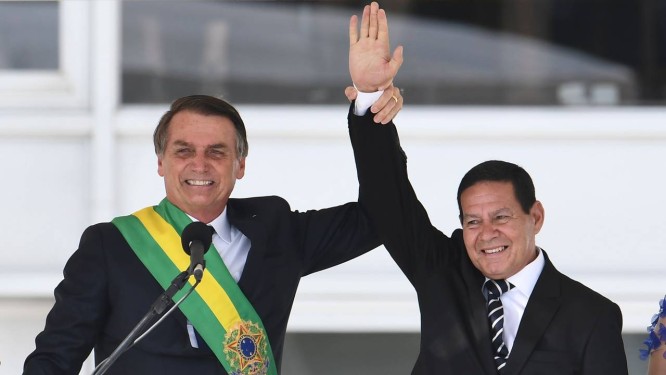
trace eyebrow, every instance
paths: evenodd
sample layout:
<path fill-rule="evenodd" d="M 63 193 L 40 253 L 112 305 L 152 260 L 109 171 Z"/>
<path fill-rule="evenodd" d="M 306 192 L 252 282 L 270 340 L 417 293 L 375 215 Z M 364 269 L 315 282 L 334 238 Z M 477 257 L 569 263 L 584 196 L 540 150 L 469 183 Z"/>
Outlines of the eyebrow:
<path fill-rule="evenodd" d="M 230 147 L 223 143 L 218 143 L 214 144 L 208 145 L 204 148 L 208 149 L 215 148 L 217 149 L 220 148 L 225 149 Z M 175 140 L 173 143 L 174 145 L 179 146 L 193 147 L 193 144 L 190 143 L 182 140 Z"/>
<path fill-rule="evenodd" d="M 216 144 L 209 145 L 205 148 L 226 148 L 230 148 L 229 146 L 223 143 L 218 143 Z"/>
<path fill-rule="evenodd" d="M 510 208 L 506 207 L 502 207 L 504 208 L 501 208 L 491 212 L 490 215 L 490 216 L 494 216 L 504 211 L 508 211 L 508 213 L 512 214 L 513 212 Z M 464 214 L 463 216 L 463 220 L 473 218 L 481 218 L 482 215 L 470 214 Z"/>
<path fill-rule="evenodd" d="M 505 207 L 494 211 L 490 214 L 495 215 L 504 211 L 508 211 L 510 213 L 514 212 L 510 209 L 511 208 Z"/>
<path fill-rule="evenodd" d="M 478 215 L 468 214 L 464 214 L 463 216 L 463 220 L 469 219 L 472 218 L 479 218 L 479 216 Z"/>

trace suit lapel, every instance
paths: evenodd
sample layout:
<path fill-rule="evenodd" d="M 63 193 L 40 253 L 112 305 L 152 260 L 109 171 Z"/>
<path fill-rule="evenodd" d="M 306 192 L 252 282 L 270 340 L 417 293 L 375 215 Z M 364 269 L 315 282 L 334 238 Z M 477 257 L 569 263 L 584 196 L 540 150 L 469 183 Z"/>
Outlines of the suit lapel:
<path fill-rule="evenodd" d="M 520 323 L 516 338 L 507 363 L 506 370 L 506 374 L 519 374 L 536 347 L 557 311 L 561 304 L 561 274 L 556 270 L 544 251 L 545 265 L 529 299 Z"/>
<path fill-rule="evenodd" d="M 242 290 L 250 283 L 262 280 L 261 274 L 263 271 L 261 267 L 257 267 L 267 250 L 266 238 L 267 238 L 266 230 L 258 218 L 258 214 L 247 210 L 241 205 L 241 201 L 230 199 L 228 203 L 228 217 L 230 224 L 237 228 L 251 241 L 251 245 L 241 277 L 238 283 Z"/>
<path fill-rule="evenodd" d="M 482 285 L 485 279 L 481 273 L 475 268 L 467 256 L 463 256 L 461 266 L 463 277 L 466 283 L 467 295 L 465 302 L 467 305 L 465 310 L 469 312 L 467 324 L 471 328 L 472 334 L 472 344 L 475 348 L 475 352 L 477 356 L 478 362 L 481 366 L 484 374 L 496 374 L 491 345 L 490 332 L 488 320 L 486 303 L 482 291 Z"/>

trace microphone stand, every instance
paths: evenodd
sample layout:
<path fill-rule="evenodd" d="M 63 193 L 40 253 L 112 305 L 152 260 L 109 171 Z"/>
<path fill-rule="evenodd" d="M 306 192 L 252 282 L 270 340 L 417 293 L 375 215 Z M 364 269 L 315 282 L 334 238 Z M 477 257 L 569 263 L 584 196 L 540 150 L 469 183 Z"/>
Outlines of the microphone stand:
<path fill-rule="evenodd" d="M 93 372 L 92 375 L 103 375 L 118 358 L 122 354 L 130 348 L 135 343 L 135 339 L 144 332 L 152 320 L 156 317 L 162 314 L 172 301 L 172 297 L 184 286 L 191 274 L 187 271 L 183 271 L 173 279 L 169 287 L 152 305 L 148 312 L 111 354 L 108 358 L 101 362 Z"/>

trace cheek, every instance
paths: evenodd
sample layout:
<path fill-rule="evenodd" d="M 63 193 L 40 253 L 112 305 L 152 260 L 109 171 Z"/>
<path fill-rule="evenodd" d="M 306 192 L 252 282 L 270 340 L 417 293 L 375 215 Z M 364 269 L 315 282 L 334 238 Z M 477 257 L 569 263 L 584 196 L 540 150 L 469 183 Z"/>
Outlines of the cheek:
<path fill-rule="evenodd" d="M 466 235 L 464 232 L 463 237 L 464 245 L 465 245 L 468 255 L 469 253 L 470 258 L 473 258 L 475 254 L 475 240 L 476 236 L 473 235 L 468 233 Z"/>

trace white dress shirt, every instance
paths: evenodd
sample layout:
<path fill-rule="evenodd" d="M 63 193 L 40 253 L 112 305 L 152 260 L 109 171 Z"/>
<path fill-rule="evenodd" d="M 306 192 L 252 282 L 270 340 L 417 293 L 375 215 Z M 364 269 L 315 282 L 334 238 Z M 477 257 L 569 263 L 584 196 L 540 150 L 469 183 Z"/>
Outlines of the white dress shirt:
<path fill-rule="evenodd" d="M 377 101 L 384 91 L 381 90 L 376 92 L 368 93 L 357 91 L 357 97 L 355 101 L 354 109 L 353 111 L 355 115 L 359 116 L 363 116 L 372 105 Z"/>
<path fill-rule="evenodd" d="M 510 352 L 514 343 L 520 323 L 528 301 L 545 264 L 544 256 L 541 249 L 537 247 L 537 258 L 526 266 L 520 271 L 507 279 L 515 287 L 500 296 L 504 311 L 504 327 L 503 336 L 504 342 Z"/>
<path fill-rule="evenodd" d="M 216 230 L 212 238 L 214 246 L 217 250 L 230 273 L 236 282 L 239 281 L 243 271 L 251 245 L 250 240 L 239 230 L 231 225 L 228 220 L 226 207 L 222 214 L 208 224 Z"/>

